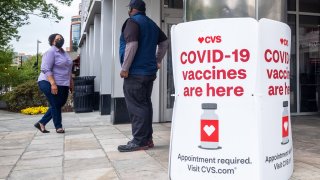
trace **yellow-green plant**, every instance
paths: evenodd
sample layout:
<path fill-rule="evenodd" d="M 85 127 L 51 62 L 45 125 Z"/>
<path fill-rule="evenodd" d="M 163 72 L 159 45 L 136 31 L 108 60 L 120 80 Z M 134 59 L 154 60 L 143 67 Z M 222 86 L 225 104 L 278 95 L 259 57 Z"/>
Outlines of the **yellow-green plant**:
<path fill-rule="evenodd" d="M 38 106 L 40 107 L 29 107 L 21 110 L 21 113 L 30 115 L 43 114 L 47 112 L 48 108 L 49 107 Z"/>

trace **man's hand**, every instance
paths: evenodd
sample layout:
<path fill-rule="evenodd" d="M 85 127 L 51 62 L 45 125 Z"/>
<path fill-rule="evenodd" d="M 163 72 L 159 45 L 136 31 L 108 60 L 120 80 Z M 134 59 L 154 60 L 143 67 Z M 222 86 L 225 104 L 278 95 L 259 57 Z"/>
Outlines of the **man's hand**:
<path fill-rule="evenodd" d="M 127 78 L 128 76 L 128 71 L 125 71 L 121 70 L 120 75 L 121 78 Z"/>
<path fill-rule="evenodd" d="M 161 67 L 161 63 L 157 63 L 157 68 L 160 69 Z"/>

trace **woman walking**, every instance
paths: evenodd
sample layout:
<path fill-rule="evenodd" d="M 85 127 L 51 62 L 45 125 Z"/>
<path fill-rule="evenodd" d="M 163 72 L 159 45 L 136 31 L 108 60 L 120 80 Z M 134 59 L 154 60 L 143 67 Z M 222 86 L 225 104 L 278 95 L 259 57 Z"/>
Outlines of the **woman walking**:
<path fill-rule="evenodd" d="M 48 110 L 44 116 L 34 126 L 38 129 L 43 133 L 50 133 L 45 127 L 48 122 L 52 119 L 57 133 L 65 133 L 62 124 L 61 108 L 63 107 L 67 100 L 69 92 L 69 88 L 72 93 L 73 83 L 71 71 L 72 69 L 72 61 L 68 54 L 62 49 L 64 42 L 64 38 L 59 34 L 53 34 L 48 37 L 49 44 L 51 47 L 43 56 L 41 66 L 41 70 L 40 74 L 38 78 L 38 85 L 40 89 L 45 95 L 48 101 L 50 106 Z"/>

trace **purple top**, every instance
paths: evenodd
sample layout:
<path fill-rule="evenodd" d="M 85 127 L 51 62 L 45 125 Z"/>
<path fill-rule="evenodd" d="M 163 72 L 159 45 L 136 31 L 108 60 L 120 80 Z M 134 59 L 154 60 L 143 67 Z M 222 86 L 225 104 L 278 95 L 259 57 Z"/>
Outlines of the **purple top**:
<path fill-rule="evenodd" d="M 68 54 L 64 51 L 59 50 L 56 46 L 51 46 L 51 48 L 43 55 L 42 59 L 41 68 L 41 72 L 38 78 L 38 81 L 46 80 L 47 82 L 47 76 L 52 75 L 55 81 L 56 85 L 61 86 L 70 86 L 70 81 L 72 66 L 73 63 L 71 59 Z"/>

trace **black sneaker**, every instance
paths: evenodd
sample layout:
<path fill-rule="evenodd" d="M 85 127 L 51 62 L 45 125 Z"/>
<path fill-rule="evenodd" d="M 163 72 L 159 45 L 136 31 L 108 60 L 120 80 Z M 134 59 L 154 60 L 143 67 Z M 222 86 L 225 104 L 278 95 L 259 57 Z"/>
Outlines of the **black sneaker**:
<path fill-rule="evenodd" d="M 118 151 L 121 152 L 129 152 L 143 150 L 147 150 L 148 148 L 148 146 L 140 146 L 136 144 L 129 141 L 126 145 L 119 145 L 118 147 Z"/>

